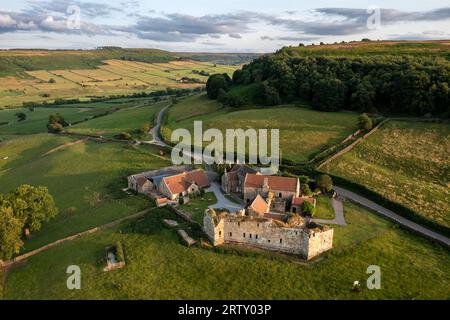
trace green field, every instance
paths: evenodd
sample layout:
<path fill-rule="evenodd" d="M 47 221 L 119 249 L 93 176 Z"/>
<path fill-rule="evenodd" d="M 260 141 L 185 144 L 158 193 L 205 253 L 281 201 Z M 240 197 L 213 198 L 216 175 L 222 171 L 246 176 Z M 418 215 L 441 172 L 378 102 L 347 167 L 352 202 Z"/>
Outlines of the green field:
<path fill-rule="evenodd" d="M 320 219 L 333 220 L 335 216 L 334 210 L 331 204 L 330 199 L 329 197 L 325 196 L 318 196 L 316 199 L 317 203 L 316 204 L 316 211 L 314 215 L 314 218 Z"/>
<path fill-rule="evenodd" d="M 146 198 L 126 195 L 121 189 L 127 186 L 125 178 L 129 174 L 167 166 L 170 161 L 158 155 L 158 149 L 148 146 L 142 146 L 136 147 L 118 143 L 99 143 L 83 141 L 43 156 L 48 151 L 73 140 L 65 137 L 44 134 L 20 137 L 1 144 L 1 154 L 10 156 L 9 160 L 1 160 L 0 185 L 0 192 L 5 193 L 24 183 L 35 185 L 47 186 L 54 197 L 60 212 L 57 218 L 44 225 L 42 230 L 25 243 L 24 250 L 31 250 L 50 242 L 64 237 L 108 222 L 141 210 L 149 206 L 150 202 Z"/>
<path fill-rule="evenodd" d="M 206 93 L 202 94 L 196 95 L 183 99 L 170 108 L 167 112 L 167 123 L 179 122 L 186 119 L 197 116 L 210 113 L 217 111 L 221 109 L 221 105 L 215 100 L 208 99 Z"/>
<path fill-rule="evenodd" d="M 450 279 L 446 276 L 450 271 L 450 256 L 447 250 L 395 227 L 389 222 L 357 206 L 345 203 L 345 211 L 348 227 L 335 227 L 335 248 L 315 261 L 305 264 L 297 258 L 274 253 L 229 246 L 214 250 L 209 247 L 185 247 L 175 229 L 168 227 L 162 222 L 163 218 L 175 219 L 182 223 L 180 227 L 185 229 L 197 239 L 201 235 L 194 226 L 190 227 L 167 209 L 157 209 L 130 227 L 124 225 L 116 229 L 97 233 L 59 246 L 28 259 L 27 263 L 10 271 L 3 296 L 7 299 L 309 299 L 448 299 L 450 295 Z M 104 249 L 119 240 L 123 242 L 127 264 L 124 269 L 105 273 L 101 270 L 104 265 Z M 74 264 L 80 266 L 82 273 L 82 290 L 67 290 L 66 285 L 66 267 Z M 366 270 L 369 265 L 378 265 L 381 269 L 381 290 L 369 290 L 364 286 L 367 278 Z M 351 291 L 354 280 L 359 280 L 363 288 L 359 294 Z"/>
<path fill-rule="evenodd" d="M 171 111 L 162 132 L 165 139 L 170 140 L 171 132 L 177 128 L 185 128 L 193 132 L 193 122 L 199 120 L 203 121 L 203 129 L 216 128 L 221 130 L 241 128 L 245 130 L 250 128 L 259 129 L 280 129 L 280 145 L 283 158 L 295 161 L 307 161 L 315 154 L 331 146 L 340 142 L 349 135 L 357 130 L 357 114 L 345 112 L 321 112 L 298 106 L 283 106 L 268 108 L 260 108 L 235 111 L 220 110 L 179 121 L 174 120 L 184 116 L 194 114 L 200 109 L 202 114 L 217 109 L 218 105 L 207 100 L 208 104 L 204 109 L 197 107 L 197 101 L 193 99 L 187 102 L 181 102 L 173 107 L 175 111 Z M 198 97 L 199 103 L 206 98 Z"/>
<path fill-rule="evenodd" d="M 205 211 L 209 206 L 217 203 L 217 198 L 213 192 L 208 192 L 201 196 L 196 198 L 190 199 L 188 203 L 180 206 L 180 209 L 186 213 L 191 216 L 192 219 L 203 225 L 203 219 Z"/>
<path fill-rule="evenodd" d="M 401 204 L 411 209 L 429 220 L 450 228 L 450 154 L 450 128 L 447 123 L 437 124 L 403 121 L 391 121 L 386 124 L 377 132 L 350 152 L 333 161 L 328 167 L 322 170 L 365 186 L 390 200 Z"/>
<path fill-rule="evenodd" d="M 67 131 L 73 133 L 89 134 L 100 135 L 108 137 L 112 137 L 117 134 L 123 132 L 127 132 L 132 133 L 141 128 L 144 124 L 148 124 L 151 127 L 153 127 L 155 117 L 161 109 L 171 104 L 170 100 L 167 100 L 147 106 L 134 108 L 124 109 L 103 117 L 101 117 L 69 127 Z M 148 134 L 144 134 L 146 138 L 148 139 Z"/>

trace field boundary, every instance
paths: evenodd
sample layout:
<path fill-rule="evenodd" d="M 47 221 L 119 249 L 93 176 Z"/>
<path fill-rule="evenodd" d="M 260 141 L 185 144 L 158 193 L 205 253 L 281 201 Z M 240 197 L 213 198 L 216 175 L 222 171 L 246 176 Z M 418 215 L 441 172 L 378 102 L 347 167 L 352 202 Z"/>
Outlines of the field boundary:
<path fill-rule="evenodd" d="M 368 138 L 373 134 L 378 131 L 379 128 L 386 123 L 391 120 L 390 118 L 388 119 L 383 120 L 368 132 L 361 137 L 359 138 L 349 145 L 331 156 L 318 165 L 316 169 L 318 170 L 322 168 L 323 166 L 327 165 L 334 160 L 339 157 L 347 153 L 353 149 L 355 147 L 364 141 Z M 341 142 L 345 144 L 345 141 Z M 348 137 L 346 140 L 349 141 Z"/>
<path fill-rule="evenodd" d="M 74 240 L 87 235 L 92 234 L 98 231 L 104 230 L 115 226 L 125 221 L 134 219 L 139 218 L 143 216 L 156 208 L 149 208 L 144 210 L 128 216 L 115 220 L 103 225 L 92 228 L 87 230 L 55 241 L 44 246 L 26 253 L 18 256 L 10 260 L 4 261 L 0 261 L 0 269 L 6 269 L 11 267 L 20 262 L 24 261 L 28 258 L 42 252 L 50 249 L 63 243 Z"/>

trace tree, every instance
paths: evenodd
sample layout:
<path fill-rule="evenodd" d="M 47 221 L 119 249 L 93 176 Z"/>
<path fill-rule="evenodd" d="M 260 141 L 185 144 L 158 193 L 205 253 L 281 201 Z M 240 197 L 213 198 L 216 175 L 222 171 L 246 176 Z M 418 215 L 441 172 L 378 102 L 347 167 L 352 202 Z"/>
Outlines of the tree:
<path fill-rule="evenodd" d="M 211 76 L 210 76 L 206 84 L 206 88 L 207 94 L 210 99 L 217 99 L 219 94 L 220 89 L 223 89 L 224 91 L 228 91 L 232 82 L 231 78 L 226 74 L 215 74 Z"/>
<path fill-rule="evenodd" d="M 9 204 L 8 201 L 4 201 L 4 196 L 0 195 L 0 260 L 4 260 L 12 258 L 15 254 L 19 253 L 20 250 L 23 245 L 23 242 L 21 238 L 24 225 L 23 220 L 15 216 L 12 208 Z"/>
<path fill-rule="evenodd" d="M 270 106 L 277 105 L 281 103 L 281 100 L 278 92 L 277 89 L 270 85 L 269 85 L 267 81 L 265 81 L 261 83 L 259 91 L 260 91 L 259 96 L 261 100 L 262 103 L 268 106 Z"/>
<path fill-rule="evenodd" d="M 300 189 L 302 194 L 307 196 L 311 195 L 312 192 L 308 184 L 309 183 L 302 183 Z"/>
<path fill-rule="evenodd" d="M 53 133 L 59 133 L 63 131 L 63 126 L 61 124 L 57 123 L 48 123 L 47 126 L 48 132 Z"/>
<path fill-rule="evenodd" d="M 342 109 L 344 105 L 345 90 L 345 86 L 343 82 L 336 78 L 324 78 L 326 79 L 321 79 L 315 84 L 314 89 L 313 101 L 315 108 L 324 111 L 336 111 Z"/>
<path fill-rule="evenodd" d="M 301 207 L 302 212 L 307 215 L 312 216 L 310 217 L 314 216 L 316 209 L 314 205 L 312 203 L 308 201 L 304 201 Z"/>
<path fill-rule="evenodd" d="M 51 83 L 52 84 L 57 82 L 52 78 L 50 78 L 48 82 L 49 83 Z"/>
<path fill-rule="evenodd" d="M 65 127 L 69 125 L 68 124 L 63 117 L 63 116 L 58 113 L 53 115 L 53 114 L 49 116 L 49 120 L 47 126 L 48 131 L 54 133 L 58 133 L 62 131 L 64 126 Z"/>
<path fill-rule="evenodd" d="M 58 210 L 56 206 L 53 198 L 49 193 L 47 187 L 40 186 L 36 187 L 29 185 L 21 185 L 14 191 L 8 195 L 9 200 L 12 206 L 14 212 L 14 216 L 20 219 L 24 224 L 24 228 L 27 234 L 30 231 L 40 231 L 43 222 L 46 222 L 53 218 L 58 214 Z"/>
<path fill-rule="evenodd" d="M 21 112 L 18 112 L 15 114 L 18 119 L 18 121 L 22 121 L 26 120 L 26 116 L 27 117 L 25 113 Z"/>
<path fill-rule="evenodd" d="M 358 118 L 359 129 L 364 130 L 368 131 L 372 129 L 373 125 L 372 119 L 365 113 L 362 113 Z"/>
<path fill-rule="evenodd" d="M 321 175 L 317 178 L 316 183 L 317 187 L 323 192 L 327 193 L 331 191 L 333 189 L 333 185 L 331 177 L 327 175 Z"/>
<path fill-rule="evenodd" d="M 140 128 L 141 133 L 146 134 L 150 131 L 151 127 L 149 123 L 146 123 L 142 125 L 141 130 Z"/>

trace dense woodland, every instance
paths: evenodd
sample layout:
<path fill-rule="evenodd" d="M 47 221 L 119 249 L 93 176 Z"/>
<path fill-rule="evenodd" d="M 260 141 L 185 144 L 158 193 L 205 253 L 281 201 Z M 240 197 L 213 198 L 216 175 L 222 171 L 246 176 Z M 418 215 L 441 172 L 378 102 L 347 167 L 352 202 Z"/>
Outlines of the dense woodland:
<path fill-rule="evenodd" d="M 209 97 L 218 99 L 227 106 L 236 107 L 249 103 L 275 105 L 284 102 L 290 102 L 300 99 L 311 102 L 314 108 L 325 111 L 349 110 L 375 112 L 379 111 L 387 113 L 419 116 L 430 115 L 449 117 L 450 111 L 450 63 L 445 57 L 427 56 L 404 56 L 386 55 L 364 56 L 304 56 L 292 55 L 286 50 L 281 50 L 274 54 L 260 57 L 234 73 L 233 78 L 229 79 L 224 75 L 214 75 L 209 79 L 207 87 Z M 246 95 L 244 87 L 253 92 Z"/>

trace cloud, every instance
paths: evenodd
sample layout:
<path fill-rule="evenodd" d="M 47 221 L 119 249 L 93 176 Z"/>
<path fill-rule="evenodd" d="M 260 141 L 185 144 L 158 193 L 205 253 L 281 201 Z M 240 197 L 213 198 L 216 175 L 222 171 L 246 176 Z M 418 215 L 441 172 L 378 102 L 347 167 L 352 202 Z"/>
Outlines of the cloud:
<path fill-rule="evenodd" d="M 0 11 L 0 33 L 32 30 L 65 34 L 102 35 L 116 35 L 135 36 L 141 39 L 163 42 L 194 42 L 199 40 L 209 44 L 208 39 L 218 39 L 224 37 L 240 39 L 245 35 L 257 30 L 253 25 L 263 25 L 275 30 L 274 34 L 279 33 L 278 37 L 272 34 L 260 36 L 261 40 L 270 41 L 310 41 L 319 39 L 323 36 L 329 36 L 363 34 L 368 32 L 366 20 L 372 14 L 365 9 L 343 8 L 320 8 L 312 10 L 313 15 L 306 19 L 300 12 L 292 11 L 285 11 L 279 14 L 243 11 L 219 14 L 192 15 L 177 13 L 146 13 L 134 12 L 134 22 L 128 25 L 101 25 L 94 22 L 94 18 L 121 13 L 125 16 L 131 12 L 124 10 L 136 8 L 140 3 L 135 0 L 122 0 L 120 9 L 106 3 L 90 2 L 83 2 L 79 0 L 46 0 L 28 2 L 28 8 L 19 12 Z M 403 22 L 428 21 L 438 21 L 450 19 L 450 7 L 425 11 L 403 11 L 391 9 L 381 9 L 381 24 L 390 25 Z M 81 28 L 75 30 L 67 28 L 66 21 L 68 5 L 78 5 L 81 9 L 81 15 L 86 18 L 81 20 Z"/>
<path fill-rule="evenodd" d="M 240 34 L 236 33 L 232 33 L 228 35 L 230 36 L 228 37 L 236 39 L 241 39 L 242 37 Z"/>
<path fill-rule="evenodd" d="M 67 14 L 67 11 L 70 6 L 75 6 L 79 7 L 82 15 L 88 17 L 92 18 L 96 17 L 107 16 L 114 12 L 120 12 L 122 9 L 104 3 L 92 2 L 85 2 L 69 0 L 47 0 L 45 1 L 38 1 L 40 2 L 32 1 L 28 2 L 29 6 L 28 13 L 33 14 L 41 15 L 45 14 L 49 15 L 60 14 Z M 128 7 L 127 2 L 123 2 L 122 5 Z"/>
<path fill-rule="evenodd" d="M 305 34 L 326 36 L 335 35 L 347 35 L 363 33 L 368 31 L 367 24 L 367 20 L 373 13 L 364 9 L 342 8 L 318 8 L 313 11 L 319 14 L 316 20 L 308 21 L 301 19 L 282 18 L 271 15 L 264 15 L 265 19 L 272 25 L 281 26 L 291 31 L 301 32 Z M 429 21 L 434 21 L 450 19 L 450 6 L 429 11 L 417 12 L 408 12 L 391 9 L 380 9 L 381 24 L 390 25 L 402 22 Z"/>

